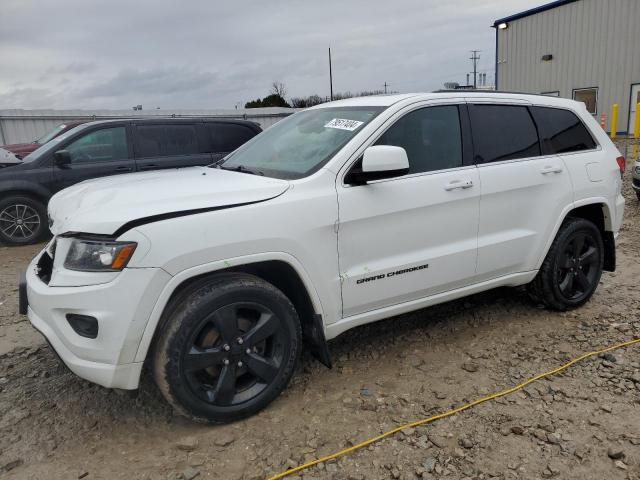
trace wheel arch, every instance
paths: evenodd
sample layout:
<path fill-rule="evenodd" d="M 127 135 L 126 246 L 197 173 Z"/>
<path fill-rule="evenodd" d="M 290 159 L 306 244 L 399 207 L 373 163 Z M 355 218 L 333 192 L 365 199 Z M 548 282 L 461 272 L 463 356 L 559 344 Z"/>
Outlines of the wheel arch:
<path fill-rule="evenodd" d="M 3 187 L 0 183 L 0 195 L 4 198 L 11 196 L 23 196 L 32 198 L 42 203 L 45 208 L 47 207 L 48 201 L 51 195 L 46 189 L 36 186 L 13 185 L 9 187 Z"/>
<path fill-rule="evenodd" d="M 294 258 L 286 254 L 265 256 L 252 256 L 253 258 L 226 260 L 192 268 L 183 271 L 173 277 L 160 296 L 147 323 L 135 357 L 136 362 L 144 361 L 166 319 L 165 313 L 175 300 L 199 283 L 206 282 L 211 276 L 226 273 L 245 273 L 254 275 L 270 283 L 283 292 L 290 300 L 294 306 L 300 319 L 305 345 L 326 367 L 332 367 L 324 331 L 324 326 L 320 299 L 307 274 Z"/>
<path fill-rule="evenodd" d="M 602 198 L 593 198 L 580 201 L 567 206 L 554 228 L 553 234 L 548 240 L 542 256 L 539 260 L 537 265 L 539 269 L 547 254 L 552 243 L 558 233 L 562 224 L 569 218 L 583 218 L 590 221 L 595 224 L 600 231 L 602 235 L 604 247 L 604 261 L 603 270 L 608 271 L 615 271 L 616 265 L 615 242 L 613 229 L 612 212 L 611 208 L 606 199 Z"/>
<path fill-rule="evenodd" d="M 615 241 L 614 234 L 612 230 L 612 221 L 611 212 L 606 202 L 598 202 L 582 205 L 571 210 L 565 217 L 580 218 L 588 220 L 595 224 L 602 234 L 604 249 L 604 257 L 603 270 L 613 272 L 616 268 L 616 262 Z"/>

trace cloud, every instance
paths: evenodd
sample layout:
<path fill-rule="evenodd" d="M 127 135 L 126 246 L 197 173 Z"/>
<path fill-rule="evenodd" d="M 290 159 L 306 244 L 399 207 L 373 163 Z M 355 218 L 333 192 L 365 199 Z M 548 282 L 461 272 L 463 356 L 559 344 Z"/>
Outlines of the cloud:
<path fill-rule="evenodd" d="M 470 68 L 469 49 L 481 49 L 480 71 L 492 77 L 494 65 L 494 31 L 489 27 L 495 19 L 539 4 L 541 0 L 448 0 L 397 0 L 390 2 L 365 0 L 306 2 L 290 0 L 219 2 L 192 0 L 185 4 L 169 0 L 89 2 L 82 0 L 65 0 L 61 2 L 38 2 L 34 0 L 4 0 L 0 24 L 0 58 L 2 62 L 0 81 L 0 108 L 126 108 L 139 103 L 168 108 L 231 108 L 238 103 L 266 95 L 273 81 L 284 82 L 290 95 L 329 94 L 327 47 L 332 46 L 334 91 L 379 90 L 386 81 L 392 89 L 403 92 L 439 89 L 446 80 L 463 82 Z"/>
<path fill-rule="evenodd" d="M 45 88 L 28 88 L 15 88 L 5 92 L 0 92 L 0 106 L 6 106 L 6 108 L 53 108 L 58 106 L 55 91 Z"/>
<path fill-rule="evenodd" d="M 209 88 L 216 83 L 216 75 L 210 72 L 189 68 L 167 67 L 142 70 L 128 68 L 120 71 L 114 76 L 90 86 L 80 92 L 81 97 L 120 97 L 124 94 L 164 95 L 183 94 L 190 94 L 196 91 Z"/>
<path fill-rule="evenodd" d="M 50 75 L 65 74 L 72 74 L 77 75 L 91 72 L 95 71 L 97 67 L 95 63 L 91 62 L 84 62 L 80 61 L 78 62 L 74 62 L 64 65 L 57 65 L 49 67 L 46 71 L 46 74 Z"/>

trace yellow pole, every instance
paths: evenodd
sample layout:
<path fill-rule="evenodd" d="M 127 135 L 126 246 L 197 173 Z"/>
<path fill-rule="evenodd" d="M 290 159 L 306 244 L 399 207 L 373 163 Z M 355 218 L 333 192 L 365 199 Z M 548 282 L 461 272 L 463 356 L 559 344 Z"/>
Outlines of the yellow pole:
<path fill-rule="evenodd" d="M 612 140 L 615 140 L 616 136 L 617 124 L 618 108 L 618 104 L 616 102 L 614 105 L 613 103 L 611 122 L 611 129 L 610 136 Z"/>
<path fill-rule="evenodd" d="M 635 140 L 633 148 L 633 156 L 635 160 L 638 160 L 638 139 L 640 136 L 640 101 L 636 105 L 635 117 L 634 132 L 634 138 Z"/>

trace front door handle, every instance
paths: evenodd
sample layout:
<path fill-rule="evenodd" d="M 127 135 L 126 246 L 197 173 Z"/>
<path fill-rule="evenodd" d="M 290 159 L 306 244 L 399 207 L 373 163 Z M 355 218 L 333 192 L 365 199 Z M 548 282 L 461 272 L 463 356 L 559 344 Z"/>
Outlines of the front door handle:
<path fill-rule="evenodd" d="M 452 181 L 445 185 L 444 189 L 447 191 L 451 191 L 457 189 L 467 189 L 472 187 L 473 185 L 473 181 L 471 180 L 452 180 Z"/>
<path fill-rule="evenodd" d="M 115 168 L 115 171 L 120 172 L 131 172 L 133 171 L 132 167 L 120 166 Z"/>
<path fill-rule="evenodd" d="M 547 165 L 540 170 L 541 174 L 546 175 L 546 174 L 555 173 L 560 173 L 564 170 L 561 166 L 557 166 Z"/>

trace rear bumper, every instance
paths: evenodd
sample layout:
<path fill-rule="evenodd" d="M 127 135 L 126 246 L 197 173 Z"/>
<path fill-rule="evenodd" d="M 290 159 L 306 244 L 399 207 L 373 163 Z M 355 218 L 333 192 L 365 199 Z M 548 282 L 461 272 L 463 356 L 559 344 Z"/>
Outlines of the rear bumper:
<path fill-rule="evenodd" d="M 625 204 L 625 200 L 622 194 L 618 194 L 615 200 L 616 216 L 615 220 L 616 222 L 614 226 L 614 231 L 617 233 L 621 227 L 623 222 Z"/>

